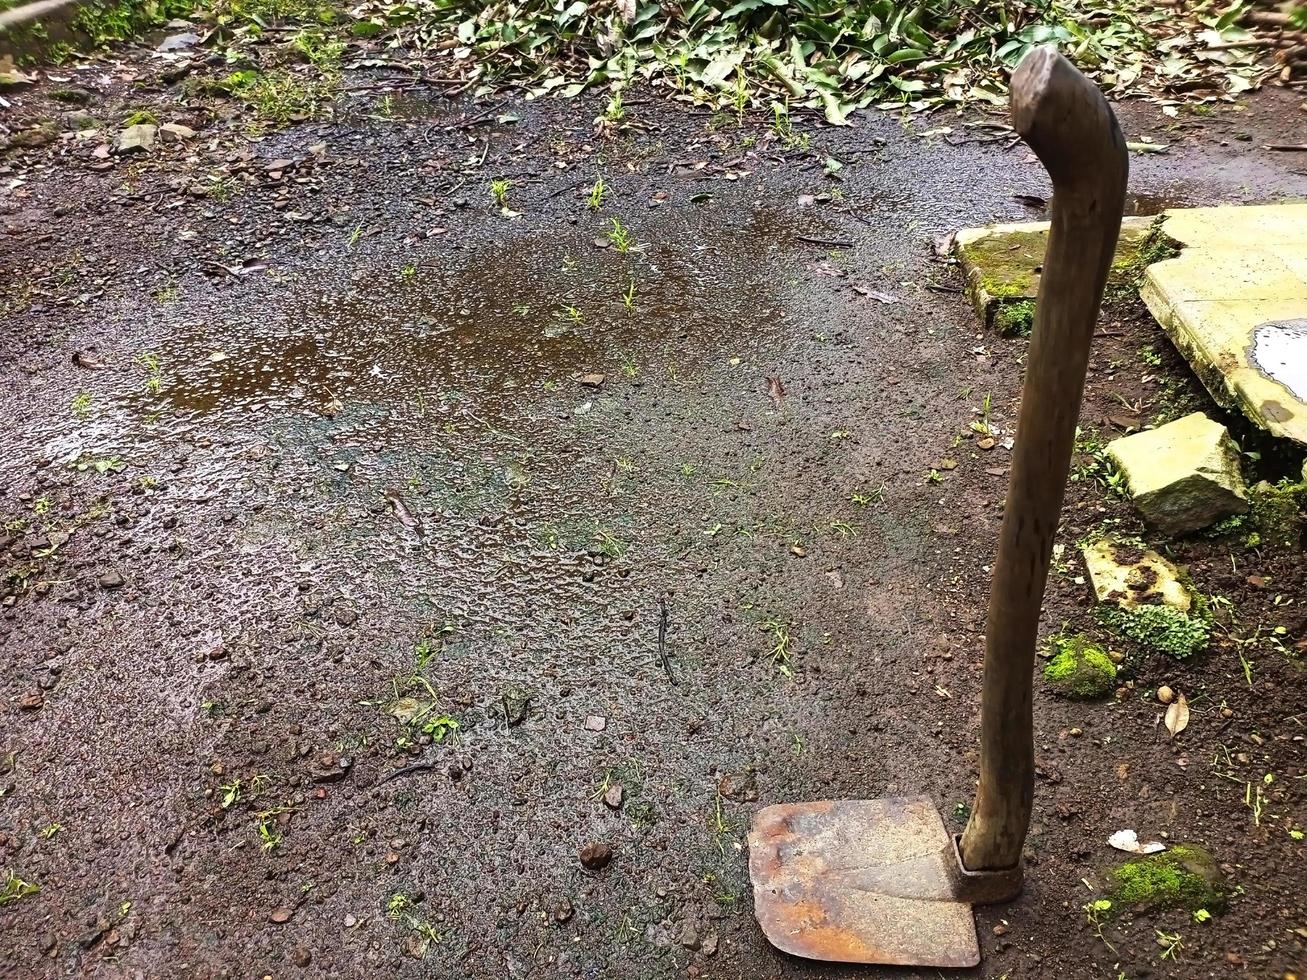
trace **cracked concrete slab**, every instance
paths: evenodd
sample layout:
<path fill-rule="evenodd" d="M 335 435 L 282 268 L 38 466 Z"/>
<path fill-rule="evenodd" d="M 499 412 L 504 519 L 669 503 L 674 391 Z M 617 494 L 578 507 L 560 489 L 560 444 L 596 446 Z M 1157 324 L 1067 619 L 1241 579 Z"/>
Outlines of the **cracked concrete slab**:
<path fill-rule="evenodd" d="M 1182 209 L 1167 212 L 1163 231 L 1183 249 L 1179 256 L 1150 265 L 1140 289 L 1144 302 L 1220 405 L 1241 410 L 1249 419 L 1276 436 L 1307 444 L 1307 291 L 1307 204 Z"/>

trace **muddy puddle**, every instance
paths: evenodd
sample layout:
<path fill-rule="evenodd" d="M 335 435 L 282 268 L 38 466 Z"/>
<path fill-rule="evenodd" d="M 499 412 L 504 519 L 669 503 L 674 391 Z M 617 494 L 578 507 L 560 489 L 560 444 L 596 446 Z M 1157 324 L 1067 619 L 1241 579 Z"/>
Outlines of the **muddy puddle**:
<path fill-rule="evenodd" d="M 1195 206 L 1199 196 L 1180 186 L 1173 186 L 1160 192 L 1130 192 L 1125 196 L 1124 215 L 1128 217 L 1133 216 L 1146 217 L 1158 215 L 1169 209 Z"/>
<path fill-rule="evenodd" d="M 783 212 L 762 210 L 731 216 L 704 209 L 699 221 L 652 215 L 638 226 L 614 228 L 594 218 L 557 235 L 530 234 L 505 221 L 502 242 L 399 256 L 360 255 L 348 281 L 304 275 L 282 294 L 249 304 L 244 312 L 192 322 L 165 339 L 156 353 L 159 378 L 153 390 L 131 396 L 128 405 L 141 415 L 190 419 L 220 413 L 238 417 L 270 410 L 301 410 L 329 417 L 351 411 L 370 417 L 381 436 L 414 421 L 469 414 L 498 426 L 533 417 L 534 394 L 577 389 L 583 376 L 603 374 L 606 382 L 646 380 L 652 372 L 680 374 L 734 350 L 742 340 L 762 345 L 780 329 L 780 302 L 772 259 L 788 248 L 797 229 Z"/>
<path fill-rule="evenodd" d="M 497 215 L 480 223 L 500 240 L 436 241 L 410 252 L 397 243 L 366 242 L 305 269 L 271 262 L 267 273 L 216 289 L 183 283 L 174 303 L 142 307 L 141 349 L 103 352 L 115 369 L 74 375 L 74 384 L 100 384 L 83 419 L 49 418 L 58 457 L 108 460 L 153 483 L 185 482 L 188 494 L 225 510 L 232 527 L 223 547 L 268 567 L 317 567 L 385 582 L 395 603 L 419 616 L 433 602 L 467 623 L 521 623 L 537 608 L 585 608 L 597 581 L 630 550 L 663 535 L 623 489 L 681 491 L 685 458 L 644 460 L 677 452 L 675 439 L 662 448 L 647 445 L 651 420 L 703 396 L 700 382 L 711 374 L 764 390 L 762 376 L 736 366 L 760 354 L 775 359 L 806 324 L 790 325 L 796 254 L 836 262 L 794 236 L 823 232 L 818 222 L 777 209 L 707 205 L 675 213 L 633 214 L 624 237 L 599 215 L 547 234 Z M 715 473 L 727 465 L 696 458 L 693 464 Z"/>

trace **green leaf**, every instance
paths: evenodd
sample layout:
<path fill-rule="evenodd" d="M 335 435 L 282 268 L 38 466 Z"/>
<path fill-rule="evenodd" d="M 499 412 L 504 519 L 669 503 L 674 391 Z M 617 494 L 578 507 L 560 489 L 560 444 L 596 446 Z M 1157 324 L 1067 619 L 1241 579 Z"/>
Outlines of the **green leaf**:
<path fill-rule="evenodd" d="M 765 0 L 740 0 L 729 8 L 722 12 L 722 19 L 729 20 L 741 14 L 757 9 L 762 6 L 764 6 Z"/>
<path fill-rule="evenodd" d="M 847 115 L 856 107 L 854 104 L 841 102 L 836 96 L 828 92 L 823 92 L 821 96 L 824 108 L 824 116 L 827 122 L 836 126 L 848 126 Z M 842 168 L 842 164 L 832 158 L 827 158 L 825 171 L 828 175 L 832 175 Z M 835 165 L 833 170 L 831 164 Z"/>
<path fill-rule="evenodd" d="M 885 57 L 885 61 L 889 64 L 898 64 L 908 61 L 925 59 L 927 53 L 917 48 L 902 48 Z"/>

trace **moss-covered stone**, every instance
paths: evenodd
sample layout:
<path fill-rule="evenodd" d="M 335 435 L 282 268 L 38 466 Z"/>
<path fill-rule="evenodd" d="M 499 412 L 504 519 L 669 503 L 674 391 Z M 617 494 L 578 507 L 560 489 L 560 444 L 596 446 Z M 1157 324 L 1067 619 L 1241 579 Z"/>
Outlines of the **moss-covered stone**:
<path fill-rule="evenodd" d="M 1010 335 L 1028 333 L 1033 322 L 1033 302 L 1036 297 L 1047 243 L 1048 222 L 1000 225 L 959 231 L 955 240 L 955 252 L 965 272 L 969 296 L 987 326 L 996 326 Z M 1123 223 L 1110 281 L 1126 281 L 1125 277 L 1134 277 L 1139 266 L 1140 245 L 1149 235 L 1153 218 L 1126 218 Z M 1022 301 L 1029 301 L 1029 317 L 1023 317 Z"/>
<path fill-rule="evenodd" d="M 1086 637 L 1078 635 L 1053 637 L 1050 641 L 1052 656 L 1044 669 L 1044 676 L 1050 687 L 1063 696 L 1078 700 L 1090 700 L 1105 697 L 1116 687 L 1117 666 L 1105 651 Z"/>
<path fill-rule="evenodd" d="M 1251 518 L 1263 545 L 1279 552 L 1295 552 L 1301 550 L 1307 517 L 1307 482 L 1296 483 L 1285 480 L 1273 484 L 1262 480 L 1249 490 Z"/>
<path fill-rule="evenodd" d="M 1113 904 L 1113 909 L 1146 912 L 1174 909 L 1219 911 L 1225 907 L 1227 892 L 1224 876 L 1212 855 L 1204 849 L 1195 845 L 1177 845 L 1165 851 L 1130 860 L 1108 871 L 1107 897 Z"/>
<path fill-rule="evenodd" d="M 1142 235 L 1129 239 L 1118 248 L 1109 274 L 1108 294 L 1117 298 L 1124 296 L 1128 298 L 1138 294 L 1147 268 L 1154 263 L 1177 257 L 1181 253 L 1177 243 L 1164 233 L 1164 216 L 1157 216 Z"/>

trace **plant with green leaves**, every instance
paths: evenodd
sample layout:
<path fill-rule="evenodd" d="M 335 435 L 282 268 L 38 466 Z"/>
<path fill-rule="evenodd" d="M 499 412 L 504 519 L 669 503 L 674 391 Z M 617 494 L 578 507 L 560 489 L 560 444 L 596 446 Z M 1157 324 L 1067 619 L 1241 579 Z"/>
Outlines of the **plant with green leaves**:
<path fill-rule="evenodd" d="M 629 228 L 621 223 L 617 217 L 610 218 L 611 226 L 606 235 L 607 239 L 618 252 L 624 254 L 630 252 L 635 245 L 635 240 Z"/>
<path fill-rule="evenodd" d="M 4 907 L 31 895 L 37 894 L 40 890 L 40 886 L 19 877 L 12 871 L 8 871 L 0 883 L 0 907 Z"/>
<path fill-rule="evenodd" d="M 778 100 L 822 112 L 829 123 L 844 124 L 850 112 L 867 105 L 904 105 L 919 110 L 944 103 L 1004 104 L 1008 74 L 1031 48 L 1048 42 L 1075 52 L 1076 61 L 1111 95 L 1145 92 L 1174 96 L 1175 91 L 1221 88 L 1234 93 L 1260 84 L 1265 48 L 1232 44 L 1255 36 L 1240 23 L 1244 10 L 1238 4 L 1221 13 L 1204 4 L 1178 14 L 1174 8 L 1085 0 L 1035 0 L 1017 5 L 1004 0 L 921 0 L 913 4 L 875 0 L 850 5 L 836 0 L 701 0 L 676 6 L 644 1 L 633 5 L 521 0 L 505 8 L 492 0 L 452 0 L 426 5 L 395 20 L 396 42 L 423 45 L 454 35 L 472 54 L 454 64 L 472 80 L 526 79 L 533 95 L 556 92 L 572 95 L 605 84 L 619 92 L 638 77 L 663 80 L 677 91 L 735 114 Z M 1203 47 L 1224 42 L 1221 60 L 1204 56 Z M 1181 43 L 1158 43 L 1180 35 Z"/>
<path fill-rule="evenodd" d="M 602 119 L 609 124 L 614 124 L 618 123 L 625 118 L 626 114 L 622 98 L 622 94 L 619 88 L 612 95 L 606 107 Z"/>
<path fill-rule="evenodd" d="M 1211 621 L 1195 611 L 1188 613 L 1166 605 L 1142 605 L 1129 609 L 1103 603 L 1096 612 L 1099 622 L 1119 637 L 1131 640 L 1146 648 L 1167 654 L 1178 659 L 1183 659 L 1206 648 L 1210 640 Z"/>

